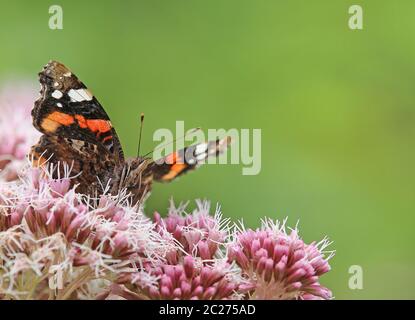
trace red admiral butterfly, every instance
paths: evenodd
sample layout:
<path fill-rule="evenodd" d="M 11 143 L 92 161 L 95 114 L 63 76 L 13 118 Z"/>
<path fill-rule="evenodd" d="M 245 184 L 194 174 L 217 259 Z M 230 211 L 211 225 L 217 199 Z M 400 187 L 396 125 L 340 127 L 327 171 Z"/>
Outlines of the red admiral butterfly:
<path fill-rule="evenodd" d="M 151 189 L 153 181 L 167 182 L 173 180 L 183 174 L 198 167 L 208 156 L 216 156 L 225 150 L 231 141 L 227 138 L 196 145 L 185 148 L 157 161 L 144 157 L 125 159 L 120 142 L 108 116 L 99 102 L 81 81 L 67 68 L 59 62 L 50 61 L 39 74 L 41 88 L 40 93 L 41 97 L 36 101 L 32 113 L 34 127 L 43 134 L 37 144 L 32 147 L 30 155 L 35 165 L 43 165 L 48 162 L 56 165 L 60 162 L 65 162 L 71 166 L 74 177 L 71 181 L 73 185 L 77 185 L 77 192 L 93 196 L 101 195 L 108 185 L 110 194 L 117 194 L 125 188 L 131 195 L 133 203 L 142 202 L 146 195 Z M 63 175 L 64 166 L 57 166 L 58 170 L 55 174 Z"/>

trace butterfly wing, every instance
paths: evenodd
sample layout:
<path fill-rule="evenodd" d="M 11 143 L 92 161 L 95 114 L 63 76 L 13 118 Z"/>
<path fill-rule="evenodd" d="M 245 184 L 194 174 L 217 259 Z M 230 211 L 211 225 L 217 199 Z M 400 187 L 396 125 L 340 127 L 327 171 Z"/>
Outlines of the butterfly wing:
<path fill-rule="evenodd" d="M 71 184 L 77 186 L 77 192 L 93 196 L 103 193 L 103 192 L 109 184 L 116 166 L 114 159 L 110 153 L 105 148 L 98 144 L 94 144 L 81 140 L 71 139 L 60 136 L 56 136 L 42 135 L 38 143 L 32 147 L 30 155 L 32 162 L 34 166 L 41 166 L 45 164 L 53 165 L 53 177 L 62 177 L 66 176 L 69 169 L 64 167 L 65 162 L 70 168 Z"/>
<path fill-rule="evenodd" d="M 66 173 L 62 163 L 66 163 L 72 168 L 71 175 L 75 177 L 71 179 L 72 185 L 78 185 L 77 192 L 93 195 L 97 192 L 102 192 L 102 186 L 106 187 L 116 167 L 125 162 L 120 142 L 107 114 L 97 100 L 80 80 L 67 68 L 59 62 L 50 61 L 39 74 L 39 78 L 41 86 L 40 97 L 36 102 L 32 111 L 33 123 L 38 130 L 43 133 L 38 143 L 32 148 L 29 156 L 32 160 L 34 165 L 41 165 L 46 162 L 54 165 L 56 169 L 55 174 L 62 176 Z"/>
<path fill-rule="evenodd" d="M 39 78 L 41 86 L 40 97 L 36 102 L 32 111 L 33 123 L 38 130 L 46 135 L 59 137 L 82 141 L 99 146 L 107 150 L 109 154 L 113 156 L 116 163 L 124 162 L 124 158 L 121 145 L 115 130 L 112 125 L 108 116 L 101 105 L 98 101 L 81 81 L 66 67 L 62 64 L 56 61 L 50 61 L 39 74 Z"/>
<path fill-rule="evenodd" d="M 148 158 L 131 158 L 126 160 L 125 163 L 117 167 L 114 171 L 112 193 L 116 194 L 122 190 L 127 190 L 131 195 L 132 203 L 143 202 L 149 194 L 152 188 L 152 181 L 163 182 L 169 182 L 184 174 L 197 168 L 204 163 L 207 158 L 213 156 L 217 156 L 225 151 L 230 143 L 230 137 L 224 139 L 203 143 L 187 147 L 155 161 Z"/>
<path fill-rule="evenodd" d="M 205 163 L 206 159 L 213 156 L 217 156 L 225 151 L 230 143 L 231 141 L 229 136 L 225 138 L 190 146 L 175 152 L 161 159 L 155 161 L 151 168 L 153 175 L 155 181 L 164 182 L 169 182 L 184 174 L 185 173 L 193 170 Z"/>

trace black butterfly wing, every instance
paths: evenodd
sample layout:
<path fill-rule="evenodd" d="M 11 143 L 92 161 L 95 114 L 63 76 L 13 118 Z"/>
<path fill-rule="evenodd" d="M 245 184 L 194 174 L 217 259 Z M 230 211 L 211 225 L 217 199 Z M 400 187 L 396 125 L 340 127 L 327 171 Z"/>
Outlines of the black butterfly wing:
<path fill-rule="evenodd" d="M 106 149 L 114 158 L 116 163 L 120 163 L 124 161 L 123 151 L 118 137 L 115 131 L 106 112 L 98 101 L 81 81 L 66 67 L 62 64 L 56 61 L 50 61 L 39 74 L 39 79 L 41 86 L 40 97 L 36 102 L 32 111 L 33 123 L 38 130 L 46 135 L 78 140 L 97 145 Z"/>
<path fill-rule="evenodd" d="M 190 146 L 175 152 L 161 159 L 156 160 L 152 166 L 150 167 L 152 171 L 154 180 L 161 182 L 169 182 L 186 173 L 195 169 L 204 164 L 207 158 L 217 156 L 225 151 L 230 143 L 231 141 L 229 136 L 223 139 L 219 139 L 215 141 L 211 141 Z"/>

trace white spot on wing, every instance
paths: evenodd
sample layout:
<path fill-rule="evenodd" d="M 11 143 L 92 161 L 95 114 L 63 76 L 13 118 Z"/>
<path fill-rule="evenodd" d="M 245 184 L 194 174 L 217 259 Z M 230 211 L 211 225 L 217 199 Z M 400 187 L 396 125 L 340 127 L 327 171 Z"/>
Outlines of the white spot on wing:
<path fill-rule="evenodd" d="M 200 161 L 206 159 L 207 155 L 206 153 L 201 153 L 203 154 L 198 154 L 196 157 L 197 160 Z"/>
<path fill-rule="evenodd" d="M 80 89 L 74 90 L 76 89 L 72 89 L 70 90 L 69 90 L 68 94 L 72 102 L 78 102 L 87 101 L 91 101 L 93 98 L 92 94 L 86 89 Z"/>
<path fill-rule="evenodd" d="M 52 97 L 56 99 L 58 99 L 62 98 L 63 95 L 61 91 L 57 90 L 56 90 L 52 93 Z"/>
<path fill-rule="evenodd" d="M 207 149 L 208 148 L 207 143 L 202 143 L 198 145 L 197 145 L 195 149 L 195 155 L 199 155 L 205 153 Z"/>
<path fill-rule="evenodd" d="M 60 103 L 57 103 L 57 105 L 60 109 L 61 108 L 64 106 Z"/>

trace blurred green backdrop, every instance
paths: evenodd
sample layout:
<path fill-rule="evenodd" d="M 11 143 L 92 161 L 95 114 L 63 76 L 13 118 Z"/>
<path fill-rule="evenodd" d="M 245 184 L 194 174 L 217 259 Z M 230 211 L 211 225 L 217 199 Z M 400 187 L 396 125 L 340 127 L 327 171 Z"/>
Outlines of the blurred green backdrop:
<path fill-rule="evenodd" d="M 300 233 L 306 241 L 318 240 L 327 234 L 333 241 L 337 254 L 331 263 L 333 270 L 321 280 L 340 298 L 415 298 L 414 248 L 415 164 L 415 89 L 415 1 L 321 1 L 210 0 L 206 1 L 70 1 L 0 1 L 0 79 L 5 80 L 17 76 L 37 82 L 37 73 L 48 60 L 56 59 L 66 64 L 88 85 L 105 107 L 116 126 L 127 155 L 133 156 L 136 151 L 139 113 L 144 111 L 146 119 L 142 149 L 146 151 L 153 149 L 152 132 L 161 127 L 175 129 L 175 120 L 184 120 L 187 128 L 200 126 L 204 128 L 262 128 L 262 172 L 256 176 L 242 176 L 242 165 L 208 166 L 169 185 L 157 185 L 147 205 L 147 213 L 157 210 L 165 213 L 171 195 L 177 201 L 204 198 L 221 204 L 225 215 L 237 219 L 241 218 L 251 227 L 258 227 L 260 217 L 267 216 L 281 219 L 288 216 L 290 226 L 300 220 Z M 353 31 L 348 28 L 348 6 L 361 3 L 364 11 L 364 31 Z M 348 289 L 348 268 L 356 263 L 364 269 L 364 290 Z M 52 3 L 63 6 L 63 30 L 48 29 L 49 7 Z"/>

